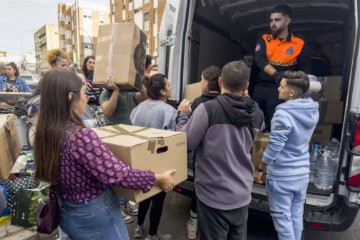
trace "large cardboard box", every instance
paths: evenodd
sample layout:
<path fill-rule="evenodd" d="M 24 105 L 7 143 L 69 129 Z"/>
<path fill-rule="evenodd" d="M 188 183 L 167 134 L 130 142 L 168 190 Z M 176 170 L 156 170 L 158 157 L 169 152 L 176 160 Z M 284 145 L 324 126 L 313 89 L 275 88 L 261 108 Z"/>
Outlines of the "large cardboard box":
<path fill-rule="evenodd" d="M 193 100 L 202 95 L 202 86 L 200 82 L 197 83 L 189 84 L 185 86 L 185 99 L 186 99 L 192 102 Z"/>
<path fill-rule="evenodd" d="M 108 75 L 110 74 L 115 77 L 115 83 L 122 89 L 130 89 L 141 90 L 142 85 L 141 81 L 144 74 L 145 67 L 146 45 L 147 40 L 146 36 L 135 23 L 128 23 L 105 24 L 100 27 L 97 41 L 96 54 L 96 62 L 94 72 L 94 84 L 105 85 L 105 81 Z"/>
<path fill-rule="evenodd" d="M 316 141 L 320 143 L 322 145 L 320 146 L 325 146 L 327 141 L 331 140 L 332 130 L 333 125 L 331 124 L 318 124 L 315 129 L 311 138 L 310 145 L 311 145 Z"/>
<path fill-rule="evenodd" d="M 255 168 L 260 164 L 262 160 L 263 154 L 269 142 L 269 139 L 270 133 L 259 133 L 256 137 L 252 147 L 252 162 Z M 265 182 L 266 175 L 266 171 L 263 175 L 262 181 Z"/>
<path fill-rule="evenodd" d="M 343 102 L 339 101 L 319 101 L 319 112 L 320 116 L 319 121 L 321 123 L 342 123 L 343 115 Z"/>
<path fill-rule="evenodd" d="M 327 76 L 323 78 L 323 84 L 322 89 L 320 93 L 320 99 L 323 99 L 330 102 L 339 101 L 340 101 L 341 96 L 342 76 Z"/>
<path fill-rule="evenodd" d="M 134 168 L 145 170 L 151 170 L 157 173 L 161 173 L 167 170 L 176 169 L 176 173 L 172 176 L 176 184 L 177 184 L 187 179 L 187 146 L 185 133 L 126 125 L 116 125 L 98 128 L 93 129 L 105 143 L 108 147 L 120 160 Z M 125 189 L 114 185 L 113 189 L 116 194 L 121 197 L 135 202 L 139 202 L 161 192 L 160 187 L 153 187 L 149 192 L 144 194 L 141 190 L 137 190 Z"/>
<path fill-rule="evenodd" d="M 15 162 L 21 151 L 21 147 L 19 137 L 17 130 L 15 116 L 11 114 L 6 114 L 4 115 L 0 115 L 0 179 L 5 179 L 8 177 L 11 170 Z"/>

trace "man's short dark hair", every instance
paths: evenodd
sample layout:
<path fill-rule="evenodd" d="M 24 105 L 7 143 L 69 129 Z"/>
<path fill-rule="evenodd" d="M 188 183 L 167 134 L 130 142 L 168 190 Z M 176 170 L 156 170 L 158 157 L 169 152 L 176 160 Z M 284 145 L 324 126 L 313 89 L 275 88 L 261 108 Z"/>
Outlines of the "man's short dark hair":
<path fill-rule="evenodd" d="M 302 91 L 299 95 L 302 95 L 308 91 L 310 85 L 309 78 L 307 74 L 301 71 L 287 71 L 283 74 L 283 78 L 287 79 L 286 80 L 286 84 L 291 86 L 296 87 Z"/>
<path fill-rule="evenodd" d="M 145 69 L 150 65 L 152 60 L 152 56 L 148 55 L 146 55 L 145 68 Z"/>
<path fill-rule="evenodd" d="M 291 18 L 292 16 L 292 9 L 287 5 L 279 5 L 275 7 L 271 10 L 271 14 L 274 13 L 280 13 Z"/>
<path fill-rule="evenodd" d="M 231 92 L 236 92 L 242 90 L 249 80 L 250 74 L 250 70 L 246 63 L 244 61 L 240 60 L 241 61 L 236 61 L 230 62 L 225 65 L 222 70 L 221 76 L 223 87 Z"/>

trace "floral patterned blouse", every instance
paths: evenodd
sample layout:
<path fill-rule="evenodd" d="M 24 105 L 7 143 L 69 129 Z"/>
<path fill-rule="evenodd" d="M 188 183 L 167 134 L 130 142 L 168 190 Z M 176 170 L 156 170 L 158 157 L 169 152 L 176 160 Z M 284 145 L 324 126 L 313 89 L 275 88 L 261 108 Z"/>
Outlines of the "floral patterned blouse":
<path fill-rule="evenodd" d="M 115 185 L 130 189 L 139 189 L 146 193 L 151 189 L 155 182 L 155 174 L 151 171 L 146 171 L 134 169 L 120 161 L 107 147 L 94 131 L 88 128 L 82 128 L 70 136 L 60 156 L 60 179 L 59 194 L 65 200 L 76 202 L 81 202 L 86 200 L 90 200 L 96 197 L 105 189 L 107 185 Z"/>

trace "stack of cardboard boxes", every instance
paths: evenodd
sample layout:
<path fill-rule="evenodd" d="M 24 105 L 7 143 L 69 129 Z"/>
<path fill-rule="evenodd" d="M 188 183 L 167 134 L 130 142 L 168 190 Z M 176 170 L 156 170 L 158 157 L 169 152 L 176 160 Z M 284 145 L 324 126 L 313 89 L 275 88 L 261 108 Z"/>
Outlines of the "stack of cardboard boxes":
<path fill-rule="evenodd" d="M 342 124 L 343 114 L 344 102 L 340 101 L 341 95 L 342 76 L 328 76 L 321 79 L 322 85 L 322 89 L 319 93 L 315 98 L 319 103 L 319 112 L 320 116 L 319 118 L 319 122 L 316 128 L 312 137 L 311 142 L 318 141 L 323 147 L 329 139 L 330 140 L 332 134 L 333 124 Z"/>

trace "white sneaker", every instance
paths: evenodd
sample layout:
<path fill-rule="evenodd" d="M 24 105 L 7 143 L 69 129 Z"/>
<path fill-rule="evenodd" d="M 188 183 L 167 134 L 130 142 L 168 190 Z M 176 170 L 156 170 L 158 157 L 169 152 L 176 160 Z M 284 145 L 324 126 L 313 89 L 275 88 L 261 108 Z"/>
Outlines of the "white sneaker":
<path fill-rule="evenodd" d="M 132 216 L 131 216 L 127 214 L 121 209 L 120 209 L 122 216 L 126 224 L 127 222 L 127 224 L 133 222 L 133 220 Z"/>
<path fill-rule="evenodd" d="M 125 204 L 126 205 L 121 205 L 121 209 L 126 213 L 133 216 L 137 216 L 138 214 L 138 208 L 136 207 L 136 203 L 135 203 L 131 201 L 130 201 Z"/>

